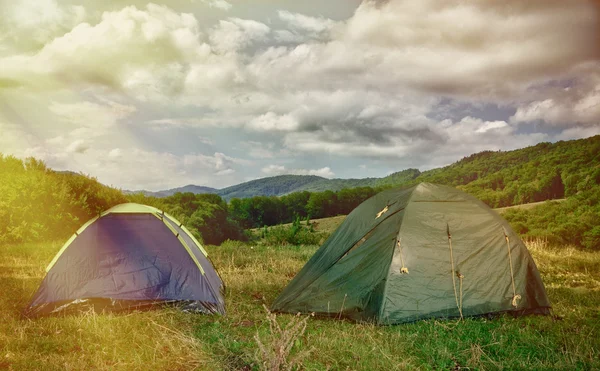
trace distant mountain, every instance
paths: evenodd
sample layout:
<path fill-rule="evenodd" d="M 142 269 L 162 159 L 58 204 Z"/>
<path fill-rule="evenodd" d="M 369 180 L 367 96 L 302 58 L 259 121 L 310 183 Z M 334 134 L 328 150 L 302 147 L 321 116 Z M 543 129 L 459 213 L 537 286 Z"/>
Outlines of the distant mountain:
<path fill-rule="evenodd" d="M 309 175 L 282 175 L 254 180 L 218 190 L 216 193 L 227 200 L 234 198 L 246 198 L 256 196 L 277 196 L 295 192 L 302 191 L 311 184 L 328 179 L 317 176 Z"/>
<path fill-rule="evenodd" d="M 345 188 L 366 187 L 375 187 L 401 183 L 410 182 L 421 174 L 419 170 L 415 169 L 407 169 L 382 178 L 344 179 L 329 179 L 312 175 L 283 175 L 258 179 L 221 189 L 191 185 L 167 190 L 154 192 L 142 190 L 143 191 L 123 191 L 128 194 L 140 192 L 148 196 L 159 197 L 167 197 L 178 192 L 191 192 L 196 194 L 213 193 L 217 194 L 226 200 L 234 198 L 247 198 L 257 196 L 279 196 L 295 192 L 307 191 L 312 192 L 320 192 L 328 190 L 334 191 L 338 191 Z"/>
<path fill-rule="evenodd" d="M 190 192 L 196 194 L 218 193 L 217 189 L 209 187 L 193 185 L 187 185 L 185 186 L 156 192 L 143 190 L 135 191 L 124 190 L 123 193 L 128 194 L 141 193 L 147 196 L 158 197 L 158 198 L 167 197 L 179 192 L 183 193 Z"/>

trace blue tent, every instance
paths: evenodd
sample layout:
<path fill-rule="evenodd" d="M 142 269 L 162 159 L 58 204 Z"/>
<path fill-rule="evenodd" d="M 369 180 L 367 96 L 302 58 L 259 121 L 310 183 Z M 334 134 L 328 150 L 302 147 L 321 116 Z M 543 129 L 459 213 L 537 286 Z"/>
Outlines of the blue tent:
<path fill-rule="evenodd" d="M 24 313 L 28 318 L 75 311 L 92 308 L 97 311 L 113 311 L 137 309 L 155 305 L 172 303 L 186 310 L 208 313 L 225 314 L 224 286 L 202 246 L 186 228 L 172 217 L 153 207 L 131 203 L 115 206 L 83 225 L 65 244 L 47 268 L 47 274 Z"/>

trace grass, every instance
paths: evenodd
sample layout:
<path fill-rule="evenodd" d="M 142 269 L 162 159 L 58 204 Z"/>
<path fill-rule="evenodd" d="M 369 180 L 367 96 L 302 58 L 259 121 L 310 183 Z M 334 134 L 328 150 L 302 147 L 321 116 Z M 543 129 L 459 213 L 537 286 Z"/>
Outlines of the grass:
<path fill-rule="evenodd" d="M 542 205 L 548 202 L 561 202 L 566 201 L 566 197 L 562 199 L 555 199 L 543 201 L 524 204 L 510 206 L 499 208 L 493 209 L 496 211 L 501 214 L 507 210 L 514 209 L 522 209 L 527 210 L 535 208 L 537 206 Z"/>
<path fill-rule="evenodd" d="M 227 285 L 226 301 L 228 314 L 224 317 L 187 314 L 168 309 L 124 314 L 101 315 L 90 313 L 79 316 L 21 321 L 19 314 L 42 279 L 45 266 L 61 245 L 55 244 L 29 244 L 0 247 L 0 276 L 4 287 L 0 292 L 0 369 L 166 369 L 226 369 L 245 370 L 258 369 L 261 363 L 261 354 L 256 338 L 266 342 L 273 336 L 273 324 L 266 315 L 263 304 L 269 305 L 288 282 L 316 250 L 316 246 L 268 247 L 227 243 L 220 247 L 209 247 L 209 253 Z M 304 355 L 303 368 L 310 370 L 383 370 L 476 369 L 591 370 L 600 368 L 600 253 L 567 248 L 549 247 L 540 240 L 528 245 L 540 270 L 553 306 L 554 316 L 513 318 L 508 316 L 493 319 L 467 319 L 463 321 L 423 321 L 406 325 L 381 327 L 328 319 L 310 318 L 305 331 L 296 336 L 289 354 L 290 359 Z M 278 315 L 275 319 L 283 329 L 298 318 L 291 315 Z"/>

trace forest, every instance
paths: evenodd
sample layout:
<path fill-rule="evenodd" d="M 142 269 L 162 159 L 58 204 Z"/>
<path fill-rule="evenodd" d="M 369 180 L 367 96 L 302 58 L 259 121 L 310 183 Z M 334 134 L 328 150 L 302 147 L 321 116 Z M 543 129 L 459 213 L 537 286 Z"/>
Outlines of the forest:
<path fill-rule="evenodd" d="M 226 200 L 217 194 L 178 193 L 161 199 L 139 193 L 125 194 L 120 190 L 103 185 L 91 176 L 51 170 L 42 161 L 32 158 L 23 160 L 0 154 L 0 242 L 30 242 L 52 239 L 66 238 L 84 222 L 104 210 L 123 202 L 136 202 L 154 206 L 176 217 L 207 244 L 220 244 L 226 240 L 244 240 L 250 237 L 245 230 L 308 219 L 315 219 L 347 214 L 362 202 L 382 190 L 392 187 L 408 187 L 424 181 L 452 186 L 468 192 L 494 208 L 543 201 L 550 201 L 531 209 L 517 209 L 506 211 L 503 215 L 523 237 L 542 238 L 554 243 L 570 244 L 591 249 L 600 249 L 600 135 L 585 139 L 552 143 L 544 143 L 518 150 L 503 152 L 485 151 L 468 156 L 448 166 L 423 172 L 411 169 L 369 182 L 373 185 L 316 192 L 302 191 L 279 196 L 259 196 Z M 550 202 L 558 199 L 567 199 L 562 202 Z"/>

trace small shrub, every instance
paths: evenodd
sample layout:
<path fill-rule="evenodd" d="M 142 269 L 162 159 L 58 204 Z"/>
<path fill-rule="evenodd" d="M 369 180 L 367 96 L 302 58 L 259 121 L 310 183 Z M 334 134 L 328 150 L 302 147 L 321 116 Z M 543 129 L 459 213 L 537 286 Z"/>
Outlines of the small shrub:
<path fill-rule="evenodd" d="M 277 226 L 269 228 L 266 232 L 263 232 L 264 238 L 264 242 L 268 245 L 319 245 L 327 236 L 327 234 L 322 232 L 315 232 L 304 226 L 298 225 L 293 225 L 291 226 Z"/>
<path fill-rule="evenodd" d="M 588 248 L 589 249 L 600 249 L 600 226 L 595 226 L 594 228 L 584 233 L 583 242 L 584 247 Z"/>
<path fill-rule="evenodd" d="M 263 305 L 267 314 L 266 317 L 269 323 L 269 335 L 265 338 L 261 339 L 258 330 L 254 338 L 258 346 L 258 350 L 255 356 L 258 365 L 261 370 L 275 371 L 286 370 L 291 370 L 299 368 L 303 360 L 312 352 L 312 348 L 304 351 L 299 352 L 292 356 L 291 353 L 294 346 L 300 340 L 306 329 L 308 320 L 311 316 L 302 317 L 298 313 L 284 328 L 278 323 L 276 315 L 269 311 L 267 307 Z"/>

